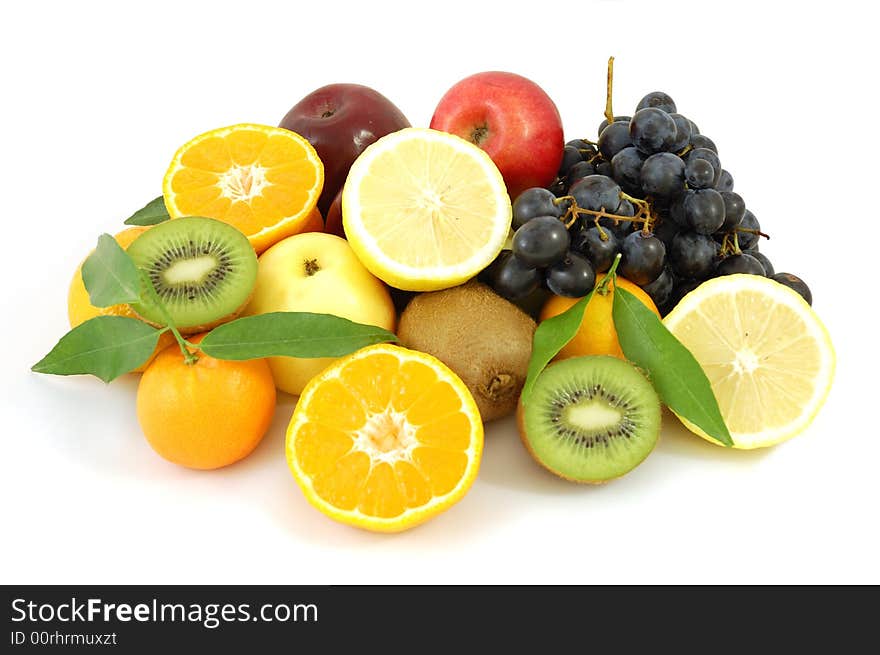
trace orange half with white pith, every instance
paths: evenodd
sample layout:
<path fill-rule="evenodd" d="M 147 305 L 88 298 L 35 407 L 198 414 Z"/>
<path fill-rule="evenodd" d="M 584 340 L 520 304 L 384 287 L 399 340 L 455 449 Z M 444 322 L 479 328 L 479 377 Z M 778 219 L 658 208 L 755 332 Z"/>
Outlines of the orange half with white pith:
<path fill-rule="evenodd" d="M 341 522 L 374 531 L 395 532 L 411 528 L 445 510 L 464 496 L 477 475 L 483 444 L 483 425 L 476 405 L 466 386 L 451 370 L 430 355 L 382 343 L 365 348 L 337 361 L 308 384 L 300 397 L 287 432 L 287 458 L 292 474 L 310 503 L 326 515 Z"/>
<path fill-rule="evenodd" d="M 255 124 L 240 124 L 210 131 L 196 137 L 185 144 L 177 151 L 164 177 L 163 194 L 170 217 L 199 216 L 213 218 L 233 225 L 245 234 L 258 253 L 284 238 L 301 232 L 315 208 L 323 187 L 324 177 L 323 165 L 315 150 L 305 138 L 286 129 Z"/>

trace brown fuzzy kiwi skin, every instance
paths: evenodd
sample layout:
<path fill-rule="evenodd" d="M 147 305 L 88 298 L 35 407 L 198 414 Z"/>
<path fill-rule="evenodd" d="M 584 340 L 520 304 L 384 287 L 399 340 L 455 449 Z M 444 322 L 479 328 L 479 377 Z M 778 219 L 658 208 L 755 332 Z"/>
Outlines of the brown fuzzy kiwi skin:
<path fill-rule="evenodd" d="M 463 285 L 444 290 L 420 294 L 410 301 L 400 318 L 398 336 L 403 346 L 435 356 L 456 373 L 472 393 L 484 423 L 514 413 L 526 377 L 536 322 L 516 306 L 496 294 L 486 285 L 473 281 Z"/>
<path fill-rule="evenodd" d="M 220 325 L 231 321 L 237 318 L 242 314 L 252 298 L 254 292 L 253 289 L 242 305 L 230 314 L 210 323 L 196 326 L 189 326 L 185 327 L 175 326 L 182 336 L 186 336 L 208 331 Z M 161 328 L 166 327 L 162 324 L 151 321 L 139 314 L 134 308 L 129 306 L 132 312 L 143 321 L 154 327 Z"/>

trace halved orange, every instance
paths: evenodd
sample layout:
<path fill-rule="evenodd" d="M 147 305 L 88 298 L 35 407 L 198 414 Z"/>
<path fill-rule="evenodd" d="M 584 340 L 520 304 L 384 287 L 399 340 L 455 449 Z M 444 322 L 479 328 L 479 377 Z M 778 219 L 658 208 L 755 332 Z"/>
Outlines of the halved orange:
<path fill-rule="evenodd" d="M 450 369 L 430 355 L 386 344 L 367 347 L 337 361 L 308 383 L 301 395 L 287 431 L 287 459 L 293 475 L 309 502 L 328 516 L 343 523 L 375 531 L 394 532 L 408 529 L 433 517 L 461 499 L 476 478 L 483 446 L 483 427 L 476 404 L 466 386 Z"/>
<path fill-rule="evenodd" d="M 300 232 L 314 209 L 323 187 L 324 177 L 323 165 L 315 150 L 305 138 L 286 129 L 255 124 L 240 124 L 213 130 L 197 136 L 178 149 L 164 177 L 163 192 L 166 206 L 171 217 L 200 216 L 217 219 L 235 226 L 247 236 L 258 253 L 284 238 Z"/>

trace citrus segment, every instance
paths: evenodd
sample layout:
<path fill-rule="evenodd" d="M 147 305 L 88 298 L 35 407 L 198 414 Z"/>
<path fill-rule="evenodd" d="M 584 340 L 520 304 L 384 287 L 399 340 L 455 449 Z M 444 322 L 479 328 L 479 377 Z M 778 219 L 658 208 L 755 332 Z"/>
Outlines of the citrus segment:
<path fill-rule="evenodd" d="M 352 450 L 353 440 L 347 433 L 325 425 L 306 421 L 301 427 L 297 435 L 295 447 L 303 464 L 303 468 L 313 472 L 317 476 L 327 473 L 339 459 Z"/>
<path fill-rule="evenodd" d="M 739 274 L 720 277 L 706 282 L 686 296 L 664 320 L 665 325 L 693 354 L 706 373 L 736 447 L 746 449 L 773 445 L 799 434 L 807 427 L 823 404 L 831 385 L 835 363 L 833 347 L 827 331 L 809 305 L 794 291 L 766 277 Z M 716 444 L 697 427 L 682 419 L 688 429 Z"/>
<path fill-rule="evenodd" d="M 381 138 L 365 150 L 351 167 L 342 195 L 343 221 L 347 238 L 365 266 L 379 278 L 397 288 L 419 291 L 447 288 L 466 281 L 488 265 L 501 250 L 510 228 L 511 206 L 502 177 L 488 155 L 478 147 L 456 136 L 424 128 L 407 128 Z"/>
<path fill-rule="evenodd" d="M 478 410 L 467 388 L 455 374 L 432 356 L 384 344 L 368 347 L 337 361 L 305 386 L 287 431 L 287 458 L 293 475 L 309 502 L 329 516 L 344 523 L 378 531 L 400 531 L 417 525 L 457 502 L 470 487 L 477 473 L 483 442 L 483 429 Z"/>
<path fill-rule="evenodd" d="M 165 176 L 163 187 L 165 202 L 171 217 L 202 216 L 213 218 L 232 224 L 246 235 L 258 253 L 286 237 L 300 232 L 314 210 L 323 185 L 323 166 L 314 149 L 305 138 L 286 129 L 253 124 L 241 124 L 211 131 L 196 137 L 182 146 L 175 155 Z"/>

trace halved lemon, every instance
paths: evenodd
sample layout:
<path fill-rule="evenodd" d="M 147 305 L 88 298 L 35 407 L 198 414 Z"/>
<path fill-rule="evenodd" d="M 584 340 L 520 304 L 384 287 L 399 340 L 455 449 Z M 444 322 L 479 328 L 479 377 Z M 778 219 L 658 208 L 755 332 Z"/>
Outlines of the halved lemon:
<path fill-rule="evenodd" d="M 762 276 L 739 274 L 719 277 L 706 282 L 684 297 L 662 322 L 692 353 L 707 375 L 736 448 L 749 449 L 769 446 L 793 437 L 806 429 L 825 401 L 833 379 L 835 356 L 829 334 L 811 307 L 793 290 Z M 714 443 L 718 443 L 685 419 L 679 417 L 688 429 Z"/>
<path fill-rule="evenodd" d="M 163 194 L 170 217 L 201 216 L 228 222 L 245 234 L 258 254 L 283 238 L 301 232 L 309 222 L 323 187 L 324 177 L 323 165 L 315 150 L 305 138 L 286 129 L 255 124 L 240 124 L 209 131 L 194 138 L 178 149 L 164 177 Z"/>
<path fill-rule="evenodd" d="M 492 262 L 504 245 L 511 225 L 511 205 L 502 176 L 488 155 L 472 143 L 453 135 L 425 128 L 407 128 L 381 138 L 363 152 L 351 167 L 342 195 L 343 222 L 348 241 L 366 267 L 375 275 L 393 287 L 415 291 L 427 291 L 453 287 L 473 277 Z"/>
<path fill-rule="evenodd" d="M 476 404 L 466 386 L 450 369 L 430 355 L 382 343 L 365 348 L 337 361 L 307 384 L 298 402 L 286 434 L 287 458 L 292 474 L 310 503 L 326 515 L 341 522 L 374 531 L 393 532 L 408 529 L 440 513 L 463 497 L 476 478 L 483 446 L 483 427 Z"/>

